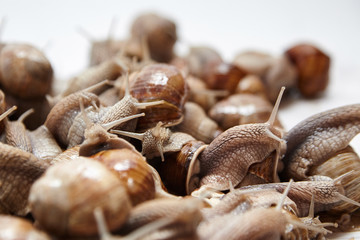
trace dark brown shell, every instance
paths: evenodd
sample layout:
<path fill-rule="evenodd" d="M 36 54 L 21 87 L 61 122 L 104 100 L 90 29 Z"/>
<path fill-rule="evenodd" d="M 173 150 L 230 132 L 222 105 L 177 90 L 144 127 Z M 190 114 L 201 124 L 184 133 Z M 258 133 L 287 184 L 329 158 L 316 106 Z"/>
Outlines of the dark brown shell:
<path fill-rule="evenodd" d="M 233 64 L 222 62 L 212 68 L 211 69 L 205 76 L 203 79 L 207 84 L 209 88 L 214 89 L 221 89 L 226 90 L 230 92 L 234 92 L 236 90 L 236 86 L 237 86 L 241 79 L 247 75 L 246 71 Z"/>
<path fill-rule="evenodd" d="M 53 70 L 51 64 L 42 52 L 33 46 L 25 44 L 8 44 L 1 50 L 0 57 L 0 75 L 1 85 L 10 93 L 20 98 L 27 99 L 43 97 L 51 91 L 53 79 Z"/>
<path fill-rule="evenodd" d="M 139 119 L 137 129 L 140 130 L 145 130 L 155 126 L 160 121 L 166 126 L 177 125 L 182 119 L 182 115 L 183 107 L 187 98 L 187 94 L 188 88 L 186 83 L 180 72 L 176 67 L 166 64 L 152 64 L 143 68 L 134 81 L 131 82 L 130 90 L 130 94 L 140 102 L 148 102 L 160 100 L 164 100 L 166 103 L 155 106 L 149 107 L 144 110 L 146 117 Z"/>
<path fill-rule="evenodd" d="M 145 201 L 155 198 L 155 185 L 154 180 L 152 176 L 152 171 L 149 167 L 144 157 L 140 153 L 135 150 L 132 150 L 125 148 L 121 149 L 117 149 L 102 151 L 90 157 L 103 163 L 116 174 L 126 188 L 128 194 L 133 206 Z"/>
<path fill-rule="evenodd" d="M 187 181 L 188 175 L 192 174 L 192 168 L 191 164 L 197 157 L 200 153 L 206 146 L 203 142 L 194 140 L 192 140 L 184 144 L 180 151 L 172 153 L 165 154 L 165 161 L 158 164 L 156 167 L 165 186 L 170 193 L 183 196 L 187 194 Z"/>
<path fill-rule="evenodd" d="M 316 47 L 310 44 L 298 44 L 288 49 L 285 53 L 296 67 L 298 74 L 298 80 L 297 82 L 298 88 L 303 96 L 308 97 L 313 97 L 324 91 L 327 88 L 329 81 L 330 57 Z"/>

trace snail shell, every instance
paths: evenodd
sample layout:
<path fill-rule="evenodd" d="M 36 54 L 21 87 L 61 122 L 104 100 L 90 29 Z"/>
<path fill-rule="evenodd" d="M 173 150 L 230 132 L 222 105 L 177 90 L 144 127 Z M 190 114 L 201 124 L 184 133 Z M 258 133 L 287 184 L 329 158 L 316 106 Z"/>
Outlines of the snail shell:
<path fill-rule="evenodd" d="M 273 57 L 270 55 L 266 53 L 255 51 L 246 51 L 240 53 L 236 55 L 233 61 L 233 65 L 234 64 L 248 72 L 252 74 L 259 75 L 257 76 L 263 77 L 267 71 L 270 67 L 273 61 Z"/>
<path fill-rule="evenodd" d="M 205 149 L 206 146 L 202 141 L 192 140 L 186 143 L 182 146 L 181 150 L 173 153 L 169 153 L 165 154 L 165 161 L 158 164 L 156 167 L 165 186 L 170 193 L 177 195 L 185 195 L 189 193 L 187 192 L 189 181 L 190 175 L 196 171 L 194 164 L 195 160 L 201 152 Z"/>
<path fill-rule="evenodd" d="M 131 201 L 133 206 L 145 201 L 155 198 L 155 185 L 154 180 L 152 176 L 152 171 L 149 167 L 144 157 L 140 153 L 135 150 L 132 150 L 125 148 L 121 149 L 117 149 L 102 151 L 90 157 L 97 160 L 104 164 L 116 174 L 126 188 L 129 197 Z"/>
<path fill-rule="evenodd" d="M 170 126 L 175 125 L 182 121 L 183 115 L 183 107 L 187 98 L 187 85 L 179 70 L 175 67 L 167 64 L 152 64 L 143 68 L 137 76 L 130 84 L 130 94 L 140 102 L 148 102 L 160 100 L 164 100 L 165 104 L 160 104 L 156 106 L 146 108 L 144 111 L 146 117 L 138 120 L 137 128 L 139 131 L 148 129 L 155 126 L 160 120 L 166 126 Z"/>
<path fill-rule="evenodd" d="M 325 90 L 327 88 L 329 80 L 330 58 L 327 54 L 322 51 L 315 46 L 310 44 L 299 44 L 292 47 L 285 52 L 285 54 L 295 66 L 297 70 L 298 75 L 297 84 L 299 90 L 303 96 L 308 97 L 314 97 Z"/>
<path fill-rule="evenodd" d="M 136 18 L 133 22 L 131 28 L 131 38 L 140 43 L 144 39 L 145 39 L 149 48 L 149 51 L 152 59 L 159 62 L 168 62 L 172 59 L 174 54 L 173 49 L 175 43 L 177 39 L 176 27 L 175 23 L 171 20 L 159 15 L 152 13 L 144 13 Z"/>
<path fill-rule="evenodd" d="M 244 94 L 234 94 L 227 98 L 222 100 L 217 103 L 210 109 L 209 114 L 210 118 L 214 119 L 219 125 L 223 129 L 227 129 L 235 126 L 240 124 L 257 123 L 265 122 L 271 114 L 273 106 L 269 101 L 257 95 L 242 93 Z M 276 119 L 275 125 L 282 128 L 280 121 Z"/>
<path fill-rule="evenodd" d="M 2 49 L 0 53 L 0 79 L 2 87 L 8 92 L 15 96 L 24 99 L 30 99 L 43 97 L 50 92 L 53 80 L 53 70 L 51 64 L 42 52 L 33 46 L 26 44 L 6 44 Z"/>
<path fill-rule="evenodd" d="M 56 164 L 50 167 L 43 176 L 36 181 L 33 185 L 30 192 L 29 199 L 32 214 L 41 227 L 48 232 L 58 235 L 81 236 L 94 236 L 98 233 L 96 222 L 93 214 L 95 207 L 101 207 L 104 213 L 110 232 L 122 226 L 128 215 L 131 207 L 126 191 L 119 179 L 101 163 L 96 160 L 80 157 L 75 160 Z"/>
<path fill-rule="evenodd" d="M 344 188 L 346 196 L 360 203 L 360 193 L 359 195 L 360 183 L 359 175 L 360 167 L 360 159 L 357 153 L 353 149 L 353 148 L 349 146 L 344 149 L 337 152 L 331 157 L 326 161 L 320 165 L 312 168 L 309 175 L 322 175 L 330 177 L 334 179 L 344 174 L 349 173 L 344 179 L 342 179 L 341 183 Z M 352 212 L 358 209 L 359 207 L 353 204 L 342 202 L 336 206 L 331 209 L 331 212 L 336 213 Z"/>

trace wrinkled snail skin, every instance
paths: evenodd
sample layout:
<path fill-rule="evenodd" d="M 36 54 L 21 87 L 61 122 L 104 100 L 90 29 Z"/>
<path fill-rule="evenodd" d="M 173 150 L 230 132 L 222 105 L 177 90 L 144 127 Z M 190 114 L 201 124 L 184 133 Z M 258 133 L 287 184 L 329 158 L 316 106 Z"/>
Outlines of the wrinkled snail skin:
<path fill-rule="evenodd" d="M 285 145 L 278 141 L 281 137 L 281 131 L 280 131 L 273 127 L 269 131 L 269 126 L 265 124 L 247 124 L 233 127 L 227 130 L 212 141 L 209 145 L 198 157 L 200 164 L 201 173 L 200 174 L 200 186 L 207 185 L 219 190 L 225 190 L 229 189 L 229 181 L 235 186 L 239 184 L 245 176 L 249 168 L 252 164 L 261 162 L 274 151 L 280 152 L 285 151 L 281 149 Z"/>
<path fill-rule="evenodd" d="M 350 141 L 360 132 L 360 104 L 353 104 L 332 109 L 312 116 L 306 119 L 295 126 L 286 134 L 285 139 L 287 143 L 287 150 L 283 160 L 285 167 L 282 173 L 282 180 L 286 180 L 292 178 L 295 180 L 302 180 L 307 179 L 310 169 L 319 165 L 328 159 L 336 152 L 348 146 Z"/>
<path fill-rule="evenodd" d="M 309 208 L 312 196 L 314 195 L 315 206 L 314 207 L 314 212 L 315 214 L 322 211 L 326 211 L 332 208 L 342 200 L 338 197 L 344 193 L 344 188 L 336 184 L 331 178 L 325 177 L 321 177 L 321 180 L 309 181 L 303 181 L 293 182 L 289 191 L 288 196 L 291 200 L 295 202 L 298 210 L 298 217 L 303 217 L 308 215 Z M 242 187 L 234 191 L 255 190 L 253 191 L 259 190 L 272 189 L 282 193 L 288 185 L 285 181 L 280 183 L 272 183 L 256 185 Z"/>
<path fill-rule="evenodd" d="M 23 216 L 30 212 L 28 204 L 28 196 L 30 188 L 34 181 L 42 175 L 49 165 L 48 163 L 38 159 L 32 154 L 6 144 L 0 143 L 0 180 L 1 184 L 0 193 L 0 213 L 13 214 Z"/>
<path fill-rule="evenodd" d="M 73 123 L 74 118 L 80 113 L 80 99 L 82 99 L 85 108 L 90 107 L 94 103 L 98 105 L 99 101 L 97 95 L 89 92 L 82 91 L 69 95 L 62 99 L 53 107 L 48 115 L 44 124 L 47 127 L 59 144 L 61 146 L 67 146 L 69 141 L 68 138 L 68 132 Z"/>

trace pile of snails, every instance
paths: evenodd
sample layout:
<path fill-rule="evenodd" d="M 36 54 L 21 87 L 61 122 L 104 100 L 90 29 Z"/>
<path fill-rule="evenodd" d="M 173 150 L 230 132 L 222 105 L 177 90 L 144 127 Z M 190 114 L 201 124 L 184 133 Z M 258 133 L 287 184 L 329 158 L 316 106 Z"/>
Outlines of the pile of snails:
<path fill-rule="evenodd" d="M 187 56 L 178 56 L 173 49 L 177 39 L 176 26 L 172 20 L 152 13 L 143 13 L 133 21 L 129 38 L 122 40 L 109 39 L 92 42 L 89 67 L 69 81 L 64 91 L 56 93 L 53 88 L 54 76 L 51 64 L 40 50 L 28 44 L 0 43 L 0 129 L 1 133 L 0 154 L 0 239 L 289 239 L 321 239 L 332 232 L 346 230 L 351 224 L 351 217 L 360 206 L 360 158 L 349 144 L 360 131 L 360 104 L 349 105 L 325 111 L 303 120 L 291 129 L 286 131 L 277 116 L 281 101 L 297 96 L 312 98 L 325 91 L 329 81 L 330 58 L 321 50 L 311 44 L 300 44 L 290 48 L 280 56 L 272 56 L 259 52 L 244 52 L 237 55 L 232 62 L 225 61 L 216 50 L 206 47 L 190 47 Z M 322 219 L 324 215 L 333 216 L 329 222 Z"/>

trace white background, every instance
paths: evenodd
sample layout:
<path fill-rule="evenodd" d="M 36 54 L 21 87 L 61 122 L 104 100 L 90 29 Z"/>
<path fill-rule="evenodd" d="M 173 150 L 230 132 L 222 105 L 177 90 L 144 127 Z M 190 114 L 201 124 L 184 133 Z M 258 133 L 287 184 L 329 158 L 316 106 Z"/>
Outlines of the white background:
<path fill-rule="evenodd" d="M 177 23 L 179 40 L 176 48 L 179 53 L 184 53 L 189 45 L 207 45 L 215 48 L 229 61 L 239 52 L 250 49 L 265 51 L 276 56 L 292 45 L 304 41 L 313 43 L 329 54 L 332 60 L 330 85 L 325 94 L 318 99 L 310 100 L 299 100 L 281 108 L 280 117 L 284 125 L 289 129 L 300 121 L 313 114 L 335 107 L 360 102 L 360 1 L 312 0 L 290 1 L 285 0 L 227 1 L 184 0 L 178 1 L 153 0 L 149 1 L 130 0 L 126 1 L 110 1 L 36 0 L 30 1 L 0 0 L 0 16 L 6 20 L 5 27 L 0 37 L 1 42 L 28 42 L 44 50 L 54 68 L 57 79 L 64 81 L 82 71 L 87 66 L 90 43 L 76 29 L 83 28 L 95 39 L 103 39 L 107 38 L 112 19 L 116 22 L 113 29 L 113 37 L 121 39 L 128 37 L 131 22 L 140 13 L 146 11 L 154 11 L 172 19 Z M 357 137 L 352 143 L 356 149 L 360 149 L 360 137 Z M 58 83 L 59 88 L 64 87 Z"/>

